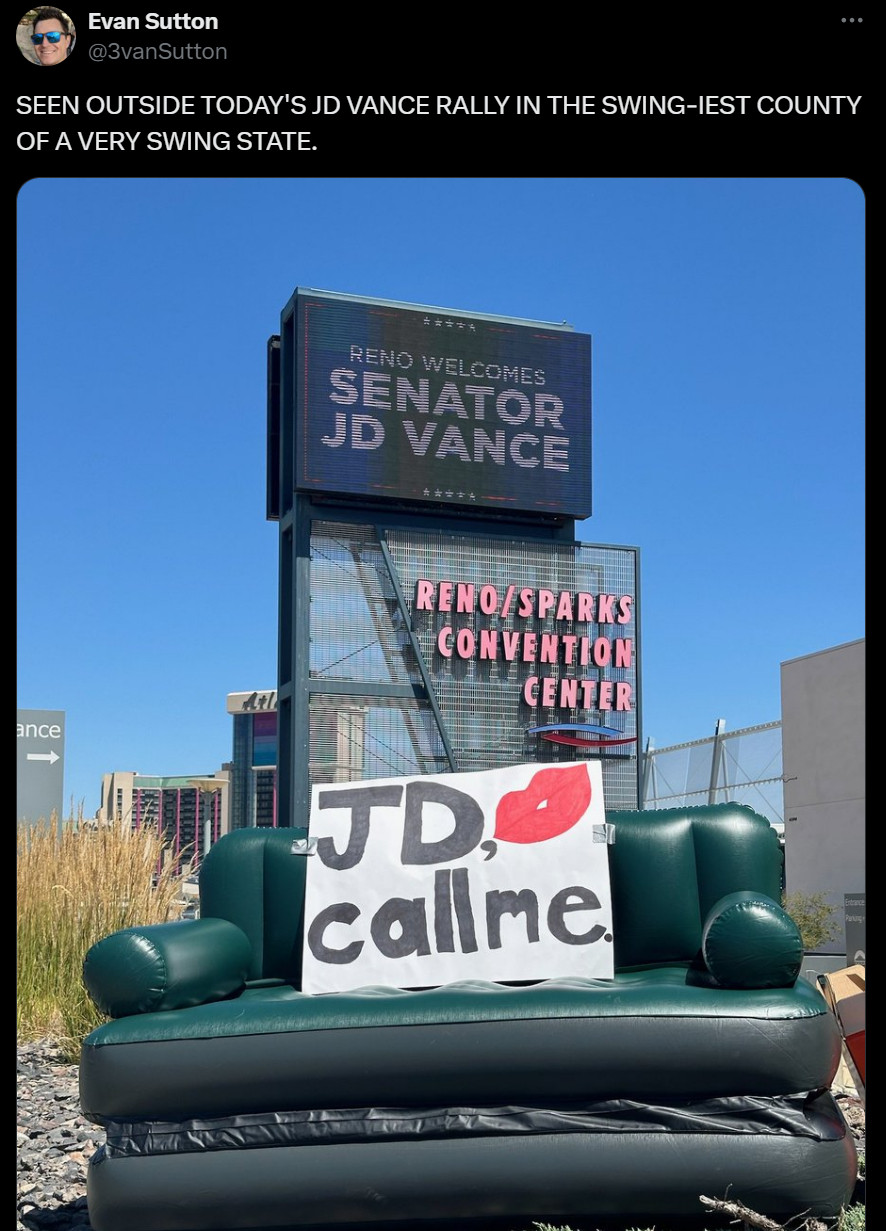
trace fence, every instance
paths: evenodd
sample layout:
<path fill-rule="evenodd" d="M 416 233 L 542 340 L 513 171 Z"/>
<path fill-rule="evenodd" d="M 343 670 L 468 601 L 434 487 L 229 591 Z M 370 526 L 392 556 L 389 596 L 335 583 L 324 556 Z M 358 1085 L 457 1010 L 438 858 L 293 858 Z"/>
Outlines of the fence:
<path fill-rule="evenodd" d="M 782 834 L 784 827 L 784 814 L 781 721 L 777 721 L 726 733 L 724 720 L 719 719 L 713 736 L 656 750 L 648 741 L 643 758 L 641 794 L 643 808 L 653 810 L 726 801 L 748 804 L 762 815 Z"/>

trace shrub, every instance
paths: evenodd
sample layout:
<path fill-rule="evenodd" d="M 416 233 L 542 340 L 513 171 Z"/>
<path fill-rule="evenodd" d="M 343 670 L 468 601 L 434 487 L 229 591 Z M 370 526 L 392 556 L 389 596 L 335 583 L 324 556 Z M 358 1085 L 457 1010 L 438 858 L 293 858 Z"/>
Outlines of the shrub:
<path fill-rule="evenodd" d="M 803 940 L 804 950 L 808 953 L 817 951 L 826 943 L 836 938 L 839 930 L 835 914 L 835 908 L 828 902 L 826 894 L 822 892 L 807 894 L 797 892 L 783 895 L 783 907 L 798 926 Z"/>

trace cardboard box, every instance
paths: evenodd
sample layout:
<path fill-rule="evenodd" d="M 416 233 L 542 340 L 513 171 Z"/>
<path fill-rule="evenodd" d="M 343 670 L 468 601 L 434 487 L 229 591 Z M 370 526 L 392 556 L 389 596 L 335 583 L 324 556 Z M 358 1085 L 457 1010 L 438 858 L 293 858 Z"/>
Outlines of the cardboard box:
<path fill-rule="evenodd" d="M 865 968 L 862 964 L 853 966 L 819 976 L 819 985 L 839 1024 L 844 1043 L 844 1048 L 854 1078 L 858 1076 L 862 1096 L 865 1082 Z"/>
<path fill-rule="evenodd" d="M 843 1036 L 847 1037 L 865 1029 L 865 966 L 856 965 L 819 976 L 819 982 L 826 999 L 837 1017 Z"/>

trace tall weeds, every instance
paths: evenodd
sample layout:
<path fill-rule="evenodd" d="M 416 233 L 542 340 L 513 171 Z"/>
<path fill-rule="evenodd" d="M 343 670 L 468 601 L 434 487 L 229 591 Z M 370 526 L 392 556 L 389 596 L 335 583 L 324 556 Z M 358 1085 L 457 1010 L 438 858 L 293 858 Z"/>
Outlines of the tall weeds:
<path fill-rule="evenodd" d="M 19 823 L 17 836 L 17 1032 L 20 1042 L 52 1036 L 73 1061 L 79 1056 L 80 1040 L 104 1019 L 90 1000 L 82 982 L 83 959 L 92 944 L 118 928 L 162 922 L 179 917 L 180 877 L 165 856 L 165 843 L 151 827 L 133 831 L 127 822 L 97 828 L 71 821 L 59 825 L 54 818 L 34 824 Z"/>

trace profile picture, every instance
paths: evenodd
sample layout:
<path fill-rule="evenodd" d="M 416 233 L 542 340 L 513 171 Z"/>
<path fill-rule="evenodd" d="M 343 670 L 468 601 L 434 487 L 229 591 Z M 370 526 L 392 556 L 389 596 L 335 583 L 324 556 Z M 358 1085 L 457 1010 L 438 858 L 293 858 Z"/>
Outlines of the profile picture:
<path fill-rule="evenodd" d="M 17 44 L 24 57 L 31 62 L 41 66 L 53 66 L 63 63 L 72 52 L 76 37 L 75 27 L 71 18 L 61 9 L 49 6 L 39 6 L 30 10 L 20 19 L 17 32 Z"/>

